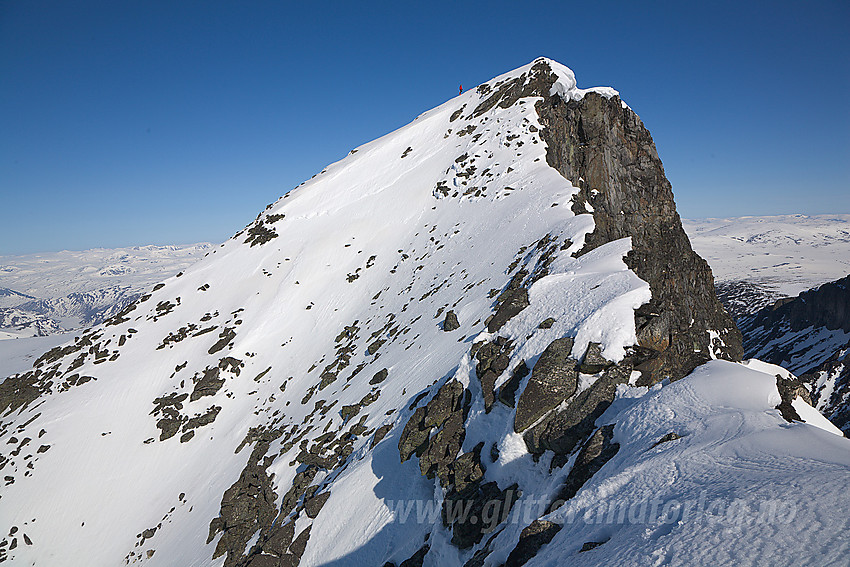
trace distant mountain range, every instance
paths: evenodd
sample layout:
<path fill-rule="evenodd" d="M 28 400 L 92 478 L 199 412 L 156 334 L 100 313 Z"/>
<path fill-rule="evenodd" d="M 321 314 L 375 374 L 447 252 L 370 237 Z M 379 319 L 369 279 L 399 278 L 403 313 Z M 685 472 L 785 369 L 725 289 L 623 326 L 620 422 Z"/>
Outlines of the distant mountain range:
<path fill-rule="evenodd" d="M 0 257 L 0 338 L 43 336 L 75 330 L 98 324 L 136 300 L 144 289 L 161 280 L 171 276 L 195 262 L 213 247 L 208 243 L 187 245 L 159 246 L 152 245 L 112 249 L 97 249 Z"/>
<path fill-rule="evenodd" d="M 709 262 L 714 275 L 718 296 L 732 315 L 737 318 L 754 312 L 782 298 L 795 296 L 802 292 L 827 282 L 836 280 L 850 273 L 850 214 L 832 214 L 828 215 L 791 215 L 691 220 L 683 219 L 683 225 L 695 250 Z"/>

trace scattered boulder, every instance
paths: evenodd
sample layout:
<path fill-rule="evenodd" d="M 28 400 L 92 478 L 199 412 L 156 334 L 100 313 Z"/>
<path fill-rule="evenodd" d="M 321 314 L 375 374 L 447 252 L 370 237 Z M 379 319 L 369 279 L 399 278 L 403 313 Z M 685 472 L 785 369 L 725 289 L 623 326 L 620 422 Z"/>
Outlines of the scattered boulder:
<path fill-rule="evenodd" d="M 443 323 L 443 331 L 448 332 L 454 331 L 460 327 L 460 325 L 456 315 L 453 310 L 446 311 L 446 314 Z"/>
<path fill-rule="evenodd" d="M 587 374 L 596 374 L 611 366 L 613 362 L 609 361 L 603 357 L 602 352 L 601 343 L 590 342 L 579 368 L 580 372 Z"/>

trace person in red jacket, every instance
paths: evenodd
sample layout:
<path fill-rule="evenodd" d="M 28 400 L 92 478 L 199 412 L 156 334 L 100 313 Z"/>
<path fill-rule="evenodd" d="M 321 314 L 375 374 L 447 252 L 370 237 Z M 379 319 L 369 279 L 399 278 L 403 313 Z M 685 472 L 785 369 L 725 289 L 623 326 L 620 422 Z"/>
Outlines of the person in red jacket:
<path fill-rule="evenodd" d="M 459 94 L 462 94 L 463 90 L 462 83 L 459 87 Z"/>

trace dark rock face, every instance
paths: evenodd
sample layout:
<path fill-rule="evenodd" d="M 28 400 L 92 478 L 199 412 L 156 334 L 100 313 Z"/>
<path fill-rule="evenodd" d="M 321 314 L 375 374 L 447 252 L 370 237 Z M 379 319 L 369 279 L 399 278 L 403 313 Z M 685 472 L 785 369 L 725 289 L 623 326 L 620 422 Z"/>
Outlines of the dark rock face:
<path fill-rule="evenodd" d="M 829 330 L 841 330 L 845 332 L 850 332 L 850 275 L 839 280 L 823 284 L 817 288 L 801 293 L 797 298 L 782 300 L 773 306 L 763 310 L 755 315 L 750 326 L 754 327 L 772 325 L 778 318 L 786 321 L 792 331 L 797 331 L 809 327 L 824 327 Z M 749 349 L 749 343 L 745 340 L 745 348 Z"/>
<path fill-rule="evenodd" d="M 831 357 L 812 372 L 802 376 L 801 380 L 812 387 L 812 401 L 831 422 L 844 432 L 845 436 L 850 435 L 850 353 L 845 348 L 834 353 Z M 830 381 L 833 385 L 831 394 L 829 394 L 826 385 Z"/>
<path fill-rule="evenodd" d="M 446 314 L 443 323 L 443 331 L 448 332 L 454 331 L 460 327 L 460 325 L 456 315 L 453 310 L 446 311 Z"/>
<path fill-rule="evenodd" d="M 218 532 L 222 533 L 213 555 L 213 559 L 226 554 L 225 566 L 237 565 L 250 538 L 258 529 L 270 525 L 278 513 L 275 502 L 277 496 L 272 485 L 272 480 L 265 471 L 270 462 L 264 462 L 263 458 L 269 447 L 270 438 L 262 438 L 255 446 L 248 461 L 239 478 L 222 496 L 220 515 L 210 522 L 208 544 Z"/>
<path fill-rule="evenodd" d="M 560 411 L 551 414 L 524 434 L 526 444 L 532 454 L 541 454 L 546 450 L 552 450 L 555 454 L 552 463 L 553 467 L 563 466 L 577 445 L 583 441 L 593 430 L 596 419 L 602 415 L 614 399 L 617 386 L 628 382 L 632 370 L 627 366 L 618 365 L 612 367 L 607 371 L 589 387 L 568 403 L 567 407 Z"/>
<path fill-rule="evenodd" d="M 535 106 L 544 127 L 540 133 L 547 144 L 547 163 L 581 189 L 572 206 L 577 215 L 586 212 L 585 203 L 591 204 L 596 228 L 587 238 L 583 253 L 619 238 L 631 237 L 632 250 L 624 259 L 629 268 L 650 285 L 652 300 L 635 313 L 639 344 L 656 352 L 655 357 L 642 363 L 637 369 L 643 373 L 642 383 L 652 384 L 666 377 L 678 379 L 709 359 L 709 330 L 716 330 L 724 344 L 714 345 L 716 354 L 723 359 L 740 360 L 743 354 L 739 332 L 716 298 L 711 270 L 706 262 L 693 251 L 676 212 L 671 186 L 665 175 L 652 138 L 636 114 L 622 105 L 618 97 L 607 98 L 595 93 L 588 93 L 580 100 L 565 101 L 540 85 L 535 92 L 544 98 Z M 555 81 L 544 62 L 531 69 L 545 85 Z"/>
<path fill-rule="evenodd" d="M 807 385 L 812 404 L 846 434 L 850 432 L 850 358 L 848 351 L 850 344 L 844 338 L 850 330 L 850 276 L 802 293 L 797 298 L 786 298 L 739 320 L 744 339 L 745 354 L 786 368 L 797 375 Z M 790 404 L 791 399 L 779 408 L 786 418 L 799 419 Z"/>
<path fill-rule="evenodd" d="M 476 375 L 481 383 L 484 399 L 485 411 L 489 413 L 495 400 L 495 383 L 498 378 L 507 368 L 510 361 L 509 357 L 512 347 L 511 342 L 503 337 L 497 337 L 496 341 L 481 346 L 474 355 L 477 361 L 476 368 Z"/>
<path fill-rule="evenodd" d="M 578 379 L 577 362 L 570 357 L 574 341 L 568 337 L 554 340 L 540 356 L 532 371 L 531 376 L 518 402 L 514 425 L 514 430 L 520 434 L 546 413 L 559 405 L 576 391 Z"/>
<path fill-rule="evenodd" d="M 568 500 L 575 496 L 584 484 L 610 460 L 619 451 L 619 444 L 612 442 L 614 424 L 598 428 L 581 450 L 566 480 L 554 502 L 550 505 L 550 511 L 555 510 Z"/>
<path fill-rule="evenodd" d="M 538 519 L 522 530 L 518 544 L 510 554 L 505 564 L 505 567 L 519 567 L 526 564 L 530 559 L 536 555 L 540 548 L 550 542 L 560 530 L 562 526 L 560 524 Z"/>
<path fill-rule="evenodd" d="M 808 392 L 799 380 L 787 380 L 778 375 L 776 376 L 777 388 L 780 394 L 781 400 L 780 404 L 776 407 L 780 412 L 784 419 L 789 422 L 796 421 L 802 421 L 802 419 L 792 405 L 792 402 L 799 396 L 803 398 L 807 403 L 811 403 L 811 399 Z"/>
<path fill-rule="evenodd" d="M 500 304 L 493 318 L 488 322 L 487 326 L 489 332 L 494 333 L 498 331 L 507 321 L 526 308 L 529 304 L 528 291 L 524 288 L 517 288 L 509 293 Z"/>
<path fill-rule="evenodd" d="M 813 359 L 798 357 L 797 341 L 779 340 L 784 335 L 795 333 L 814 332 L 820 330 L 849 333 L 850 329 L 850 275 L 837 281 L 824 284 L 817 288 L 801 293 L 798 297 L 783 299 L 759 311 L 752 316 L 742 318 L 739 323 L 744 337 L 744 351 L 747 356 L 756 356 L 764 361 L 783 366 L 798 375 L 814 371 L 816 367 L 823 360 L 814 360 L 815 364 L 809 365 Z M 806 362 L 797 362 L 797 357 Z M 805 338 L 800 334 L 800 341 Z M 822 358 L 829 358 L 829 353 Z"/>

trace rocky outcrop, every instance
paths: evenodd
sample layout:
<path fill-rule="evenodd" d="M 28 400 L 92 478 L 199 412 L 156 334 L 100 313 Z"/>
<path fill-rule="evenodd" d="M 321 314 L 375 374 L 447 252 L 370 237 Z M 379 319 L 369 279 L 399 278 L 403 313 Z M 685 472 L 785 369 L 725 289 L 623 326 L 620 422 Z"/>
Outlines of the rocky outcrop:
<path fill-rule="evenodd" d="M 812 372 L 833 353 L 828 351 L 818 359 L 800 355 L 800 345 L 796 344 L 805 340 L 819 332 L 824 340 L 850 332 L 850 276 L 841 279 L 802 293 L 796 298 L 786 298 L 760 310 L 752 316 L 742 318 L 739 322 L 744 338 L 744 349 L 746 356 L 759 358 L 767 362 L 784 366 L 798 375 Z M 796 341 L 787 340 L 794 334 L 799 334 Z M 813 347 L 809 339 L 807 349 Z"/>
<path fill-rule="evenodd" d="M 578 381 L 577 361 L 571 358 L 573 340 L 568 337 L 554 340 L 540 356 L 532 371 L 531 376 L 517 404 L 517 409 L 514 421 L 514 430 L 521 433 L 546 413 L 558 406 L 576 391 Z"/>
<path fill-rule="evenodd" d="M 784 298 L 738 321 L 744 337 L 745 355 L 782 366 L 799 376 L 811 398 L 811 403 L 846 434 L 850 432 L 850 363 L 850 284 L 850 276 L 804 292 L 794 298 Z M 779 408 L 786 418 L 798 419 L 789 402 Z"/>
<path fill-rule="evenodd" d="M 666 178 L 652 138 L 638 116 L 615 96 L 608 97 L 592 92 L 580 99 L 566 101 L 558 95 L 550 95 L 547 85 L 548 65 L 541 63 L 531 71 L 539 75 L 537 91 L 544 98 L 535 105 L 543 127 L 541 134 L 547 145 L 547 162 L 581 190 L 573 203 L 574 212 L 581 214 L 592 210 L 596 229 L 587 238 L 583 253 L 614 240 L 631 237 L 632 250 L 625 259 L 629 268 L 650 285 L 652 300 L 635 313 L 639 344 L 654 351 L 655 356 L 636 367 L 644 373 L 643 384 L 655 383 L 666 377 L 678 379 L 709 359 L 712 353 L 721 358 L 740 360 L 743 354 L 739 332 L 716 298 L 711 270 L 706 262 L 693 251 L 676 211 L 671 184 Z M 718 333 L 720 341 L 711 345 L 710 330 Z"/>

